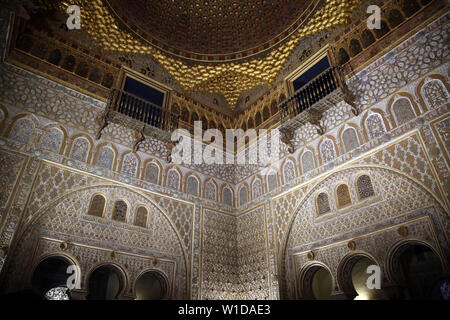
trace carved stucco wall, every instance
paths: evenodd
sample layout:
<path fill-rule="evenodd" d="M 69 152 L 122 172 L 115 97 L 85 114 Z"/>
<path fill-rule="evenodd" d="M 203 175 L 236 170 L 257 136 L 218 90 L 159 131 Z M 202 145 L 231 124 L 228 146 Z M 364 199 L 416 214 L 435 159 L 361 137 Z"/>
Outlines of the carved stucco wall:
<path fill-rule="evenodd" d="M 35 123 L 35 130 L 26 143 L 11 139 L 0 139 L 1 205 L 1 247 L 8 247 L 8 266 L 1 276 L 7 280 L 3 291 L 27 284 L 18 274 L 29 273 L 42 256 L 55 253 L 69 255 L 82 266 L 83 276 L 98 262 L 118 263 L 129 276 L 126 295 L 133 295 L 133 281 L 140 271 L 150 268 L 161 270 L 171 282 L 174 297 L 212 299 L 276 299 L 282 297 L 301 297 L 297 280 L 312 263 L 323 263 L 330 268 L 337 285 L 336 293 L 343 289 L 337 281 L 339 266 L 349 255 L 348 240 L 354 239 L 357 249 L 372 254 L 386 270 L 389 257 L 383 253 L 400 241 L 418 239 L 427 243 L 445 258 L 449 258 L 448 185 L 448 138 L 449 100 L 442 88 L 448 88 L 448 48 L 444 46 L 449 18 L 443 16 L 351 79 L 349 84 L 360 93 L 361 116 L 350 118 L 347 104 L 342 104 L 325 115 L 324 122 L 328 130 L 326 139 L 335 140 L 336 159 L 318 168 L 320 161 L 319 147 L 322 139 L 308 125 L 297 132 L 296 146 L 301 148 L 291 156 L 295 174 L 291 181 L 268 194 L 267 180 L 262 173 L 262 195 L 249 188 L 249 203 L 236 210 L 205 198 L 185 194 L 186 179 L 195 169 L 200 177 L 201 195 L 206 195 L 205 182 L 215 178 L 220 203 L 222 187 L 229 184 L 236 204 L 241 183 L 252 186 L 257 168 L 249 166 L 218 166 L 178 167 L 183 187 L 177 192 L 165 186 L 166 174 L 175 167 L 164 162 L 166 151 L 162 143 L 148 139 L 138 153 L 141 173 L 136 179 L 100 169 L 93 165 L 96 152 L 105 143 L 117 149 L 115 167 L 120 169 L 123 156 L 130 152 L 131 132 L 113 125 L 107 128 L 100 141 L 94 141 L 96 126 L 94 120 L 104 108 L 102 103 L 8 64 L 0 64 L 0 79 L 2 106 L 0 134 L 7 138 L 17 115 L 24 115 Z M 46 126 L 59 124 L 67 136 L 60 154 L 44 152 L 39 143 Z M 401 126 L 390 108 L 397 95 L 409 97 L 416 117 Z M 88 163 L 74 161 L 69 155 L 72 140 L 84 133 L 92 142 Z M 365 201 L 358 201 L 354 180 L 362 171 L 372 176 L 376 196 Z M 107 195 L 107 218 L 86 217 L 88 200 L 97 192 Z M 132 207 L 126 224 L 111 221 L 112 205 L 117 198 L 128 200 Z M 387 132 L 372 140 L 364 122 L 374 110 L 381 115 Z M 333 187 L 343 181 L 349 186 L 352 206 L 337 210 Z M 331 212 L 316 220 L 314 198 L 318 190 L 328 190 Z M 134 212 L 139 202 L 151 208 L 149 229 L 132 226 Z M 340 132 L 349 127 L 355 128 L 361 146 L 344 154 Z M 162 167 L 157 185 L 145 181 L 144 163 L 150 156 Z M 308 173 L 302 172 L 301 156 L 306 149 L 313 152 L 317 168 Z M 441 93 L 431 92 L 428 96 L 422 89 L 427 82 L 440 80 Z M 277 171 L 278 186 L 284 179 L 281 163 L 270 169 Z M 395 227 L 408 225 L 409 238 L 402 238 Z M 58 248 L 61 241 L 73 242 L 64 253 Z M 312 249 L 315 253 L 314 261 L 308 260 L 307 254 Z M 417 55 L 417 61 L 407 63 L 406 58 Z M 375 244 L 385 241 L 386 246 L 378 249 Z M 159 264 L 153 265 L 153 257 L 159 258 Z M 110 255 L 113 250 L 117 253 L 114 259 Z M 387 270 L 386 283 L 391 281 Z"/>
<path fill-rule="evenodd" d="M 302 297 L 298 293 L 297 281 L 302 269 L 315 262 L 324 263 L 330 270 L 334 279 L 334 292 L 339 294 L 340 288 L 336 280 L 339 263 L 351 251 L 347 246 L 347 242 L 356 238 L 356 248 L 373 256 L 385 272 L 387 268 L 389 249 L 401 240 L 420 240 L 430 245 L 441 257 L 444 262 L 450 257 L 449 242 L 450 220 L 448 214 L 438 199 L 423 185 L 411 178 L 392 169 L 369 166 L 357 166 L 340 170 L 323 179 L 304 195 L 294 210 L 280 249 L 280 279 L 282 279 L 282 294 L 285 298 Z M 323 217 L 318 217 L 315 207 L 315 194 L 320 190 L 333 188 L 340 181 L 348 182 L 352 193 L 353 205 L 345 210 L 334 209 Z M 375 191 L 375 196 L 359 202 L 355 193 L 355 179 L 361 172 L 371 176 Z M 408 226 L 409 233 L 406 238 L 397 233 L 396 227 L 404 224 Z M 314 259 L 308 259 L 307 254 L 310 250 L 315 253 Z M 390 275 L 385 273 L 384 284 L 392 280 Z M 447 270 L 449 265 L 443 265 Z M 333 244 L 331 248 L 326 245 Z"/>

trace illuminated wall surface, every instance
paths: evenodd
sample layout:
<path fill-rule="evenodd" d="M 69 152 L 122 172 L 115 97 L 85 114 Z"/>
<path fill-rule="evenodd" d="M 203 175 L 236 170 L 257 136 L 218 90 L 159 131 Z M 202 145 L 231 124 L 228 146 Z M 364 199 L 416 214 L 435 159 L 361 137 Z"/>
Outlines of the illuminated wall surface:
<path fill-rule="evenodd" d="M 139 67 L 145 56 L 134 52 L 128 67 L 171 89 L 170 95 L 153 94 L 159 104 L 171 108 L 176 105 L 182 121 L 183 110 L 187 110 L 186 127 L 195 114 L 216 126 L 249 128 L 248 123 L 262 116 L 261 127 L 276 128 L 280 123 L 277 104 L 290 95 L 284 79 L 328 43 L 345 60 L 341 48 L 347 49 L 348 61 L 342 61 L 348 89 L 356 95 L 357 115 L 353 114 L 351 106 L 343 101 L 325 112 L 320 121 L 324 131 L 322 135 L 309 123 L 296 130 L 292 140 L 293 153 L 281 142 L 282 158 L 269 166 L 204 164 L 178 165 L 168 160 L 171 148 L 155 136 L 146 136 L 137 145 L 138 131 L 111 122 L 97 135 L 107 103 L 109 88 L 117 86 L 117 65 L 128 64 L 121 53 L 109 53 L 102 57 L 102 77 L 89 79 L 92 69 L 83 76 L 75 73 L 81 61 L 95 66 L 96 55 L 75 55 L 76 64 L 71 72 L 63 67 L 64 60 L 75 48 L 68 45 L 61 52 L 61 62 L 49 63 L 50 48 L 41 56 L 36 44 L 47 36 L 33 32 L 33 47 L 28 51 L 6 38 L 15 35 L 14 18 L 7 7 L 1 9 L 2 60 L 0 64 L 0 293 L 8 293 L 30 289 L 54 299 L 135 299 L 381 299 L 438 298 L 443 296 L 442 284 L 448 283 L 450 254 L 449 180 L 450 80 L 448 34 L 450 25 L 447 5 L 437 1 L 417 1 L 418 8 L 399 9 L 385 25 L 393 30 L 367 38 L 357 21 L 364 8 L 357 9 L 345 26 L 317 31 L 323 39 L 319 44 L 312 35 L 313 50 L 305 52 L 301 40 L 271 81 L 274 86 L 258 87 L 256 72 L 251 80 L 257 85 L 244 91 L 230 108 L 221 96 L 203 92 L 216 87 L 203 82 L 192 95 L 184 91 L 177 77 L 170 77 L 171 69 L 155 57 L 152 72 Z M 68 266 L 80 272 L 78 285 L 67 292 Z M 72 40 L 83 41 L 89 36 L 79 31 L 58 31 L 53 36 L 58 40 L 63 32 Z M 255 150 L 253 145 L 248 146 L 235 157 Z M 378 267 L 374 277 L 366 271 L 373 265 Z M 245 83 L 246 73 L 232 72 Z M 361 41 L 359 49 L 351 39 L 354 35 Z M 86 45 L 87 50 L 97 50 L 94 45 Z"/>

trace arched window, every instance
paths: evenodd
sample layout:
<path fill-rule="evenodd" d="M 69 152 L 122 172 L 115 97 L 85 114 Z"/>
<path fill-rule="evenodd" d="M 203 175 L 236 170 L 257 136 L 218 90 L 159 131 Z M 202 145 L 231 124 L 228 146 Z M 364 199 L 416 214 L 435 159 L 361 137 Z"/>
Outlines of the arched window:
<path fill-rule="evenodd" d="M 424 85 L 422 90 L 427 101 L 429 106 L 432 108 L 436 108 L 442 105 L 449 103 L 449 95 L 447 90 L 443 84 L 438 80 L 431 80 Z"/>
<path fill-rule="evenodd" d="M 61 60 L 61 53 L 59 49 L 55 49 L 53 50 L 52 50 L 47 60 L 49 62 L 52 64 L 56 65 L 60 65 L 59 64 Z"/>
<path fill-rule="evenodd" d="M 68 55 L 64 60 L 62 67 L 63 68 L 71 72 L 74 70 L 75 64 L 75 59 L 72 55 Z"/>
<path fill-rule="evenodd" d="M 60 129 L 54 128 L 52 128 L 46 132 L 41 144 L 43 149 L 49 150 L 54 152 L 59 154 L 63 140 L 63 134 Z"/>
<path fill-rule="evenodd" d="M 181 120 L 185 122 L 189 123 L 189 111 L 188 109 L 184 107 L 181 112 Z"/>
<path fill-rule="evenodd" d="M 179 114 L 180 113 L 180 109 L 177 103 L 175 103 L 172 105 L 171 112 L 175 114 Z"/>
<path fill-rule="evenodd" d="M 359 197 L 360 201 L 361 200 L 368 198 L 375 195 L 375 194 L 371 179 L 368 175 L 362 175 L 360 176 L 359 176 L 356 183 Z"/>
<path fill-rule="evenodd" d="M 407 18 L 411 16 L 415 13 L 420 10 L 420 6 L 417 2 L 416 0 L 403 0 L 402 6 L 402 10 L 403 10 Z"/>
<path fill-rule="evenodd" d="M 262 194 L 262 186 L 261 181 L 260 179 L 256 179 L 253 183 L 252 187 L 252 191 L 253 199 L 255 199 L 259 198 Z"/>
<path fill-rule="evenodd" d="M 276 101 L 274 99 L 271 103 L 271 112 L 272 116 L 276 114 L 278 111 L 278 106 Z M 281 97 L 280 95 L 280 102 L 281 102 L 285 99 L 283 94 Z"/>
<path fill-rule="evenodd" d="M 44 59 L 48 51 L 48 48 L 46 44 L 44 43 L 37 43 L 36 46 L 33 47 L 31 54 L 41 59 Z"/>
<path fill-rule="evenodd" d="M 239 205 L 241 206 L 247 203 L 248 201 L 248 192 L 247 187 L 244 186 L 240 188 L 239 194 Z"/>
<path fill-rule="evenodd" d="M 303 171 L 303 174 L 315 169 L 315 163 L 313 154 L 311 151 L 307 151 L 305 152 L 304 152 L 301 159 Z"/>
<path fill-rule="evenodd" d="M 359 143 L 358 139 L 357 134 L 354 128 L 348 128 L 343 132 L 342 136 L 345 152 L 348 152 L 355 149 L 355 148 L 359 147 Z"/>
<path fill-rule="evenodd" d="M 112 170 L 114 161 L 115 154 L 113 150 L 109 147 L 103 147 L 100 151 L 98 155 L 97 164 L 98 166 Z"/>
<path fill-rule="evenodd" d="M 105 208 L 106 200 L 104 196 L 100 195 L 97 194 L 92 197 L 88 212 L 88 216 L 89 215 L 100 217 L 103 217 Z"/>
<path fill-rule="evenodd" d="M 92 68 L 85 62 L 83 61 L 79 63 L 75 71 L 76 74 L 84 78 L 85 78 L 88 76 L 90 68 Z"/>
<path fill-rule="evenodd" d="M 329 198 L 328 196 L 324 191 L 317 196 L 316 201 L 318 215 L 322 215 L 327 213 L 331 211 L 330 205 L 329 202 Z"/>
<path fill-rule="evenodd" d="M 414 119 L 415 116 L 410 100 L 406 98 L 402 98 L 395 101 L 395 102 L 392 107 L 393 111 L 394 114 L 397 121 L 398 125 L 401 125 L 413 119 Z"/>
<path fill-rule="evenodd" d="M 270 192 L 278 187 L 277 175 L 274 171 L 267 176 L 268 189 L 269 191 Z"/>
<path fill-rule="evenodd" d="M 205 188 L 205 194 L 207 199 L 211 200 L 216 201 L 216 187 L 215 183 L 211 180 L 210 180 L 206 183 Z"/>
<path fill-rule="evenodd" d="M 89 155 L 90 145 L 89 141 L 86 138 L 80 137 L 74 140 L 71 153 L 71 157 L 76 160 L 81 161 L 87 161 L 88 153 Z"/>
<path fill-rule="evenodd" d="M 386 22 L 382 20 L 380 24 L 381 26 L 381 28 L 379 29 L 374 29 L 375 33 L 378 39 L 379 38 L 380 38 L 387 34 L 390 30 Z"/>
<path fill-rule="evenodd" d="M 104 75 L 101 85 L 107 88 L 111 88 L 113 86 L 114 82 L 114 78 L 112 74 L 110 73 L 108 73 Z"/>
<path fill-rule="evenodd" d="M 32 135 L 34 128 L 34 124 L 31 120 L 25 119 L 19 119 L 19 120 L 15 122 L 13 127 L 9 135 L 9 138 L 18 141 L 22 143 L 28 143 Z"/>
<path fill-rule="evenodd" d="M 187 193 L 193 195 L 198 196 L 198 190 L 199 184 L 198 179 L 193 176 L 189 176 L 187 182 Z"/>
<path fill-rule="evenodd" d="M 197 113 L 195 112 L 193 112 L 191 118 L 191 124 L 194 125 L 194 122 L 199 120 L 199 117 Z"/>
<path fill-rule="evenodd" d="M 374 139 L 383 135 L 386 131 L 386 130 L 384 126 L 383 121 L 380 115 L 378 114 L 372 114 L 367 118 L 365 122 L 367 130 L 368 135 L 370 139 Z"/>
<path fill-rule="evenodd" d="M 154 184 L 158 184 L 160 172 L 159 166 L 154 163 L 148 163 L 146 167 L 145 176 L 145 180 L 149 182 Z"/>
<path fill-rule="evenodd" d="M 327 139 L 322 142 L 320 146 L 320 151 L 322 159 L 322 164 L 326 164 L 326 163 L 330 162 L 336 158 L 336 153 L 335 149 L 334 144 L 330 139 Z"/>
<path fill-rule="evenodd" d="M 179 190 L 180 175 L 179 174 L 177 170 L 173 169 L 170 169 L 167 175 L 167 179 L 166 183 L 167 187 L 175 190 Z"/>
<path fill-rule="evenodd" d="M 129 153 L 123 158 L 122 168 L 121 172 L 126 175 L 134 177 L 136 177 L 137 172 L 138 168 L 138 159 L 133 153 Z"/>
<path fill-rule="evenodd" d="M 253 118 L 249 118 L 248 121 L 248 129 L 253 129 L 254 127 L 254 123 Z"/>
<path fill-rule="evenodd" d="M 100 83 L 102 78 L 102 71 L 98 68 L 93 68 L 90 74 L 89 79 L 90 80 L 96 83 Z"/>
<path fill-rule="evenodd" d="M 366 30 L 362 32 L 361 36 L 361 40 L 364 47 L 366 48 L 368 47 L 376 41 L 375 38 L 373 34 L 370 30 L 366 29 Z"/>
<path fill-rule="evenodd" d="M 296 177 L 295 169 L 294 167 L 294 163 L 290 160 L 289 160 L 284 164 L 283 169 L 284 183 L 287 183 L 295 179 Z"/>
<path fill-rule="evenodd" d="M 361 52 L 362 50 L 362 48 L 359 41 L 356 39 L 351 39 L 349 47 L 351 55 L 354 56 L 355 56 Z"/>
<path fill-rule="evenodd" d="M 115 202 L 112 216 L 112 219 L 117 221 L 126 222 L 127 213 L 128 207 L 125 201 L 121 200 L 119 200 Z"/>
<path fill-rule="evenodd" d="M 261 112 L 260 114 L 260 112 L 257 112 L 255 118 L 255 122 L 257 128 L 262 122 Z"/>
<path fill-rule="evenodd" d="M 263 119 L 264 123 L 266 121 L 270 118 L 270 112 L 268 106 L 265 106 L 263 110 Z"/>
<path fill-rule="evenodd" d="M 348 54 L 344 48 L 340 48 L 338 54 L 338 63 L 341 65 L 343 65 L 350 60 L 350 58 Z"/>
<path fill-rule="evenodd" d="M 389 12 L 388 22 L 390 23 L 390 24 L 392 28 L 394 28 L 396 27 L 404 21 L 404 18 L 402 14 L 399 10 L 395 9 L 394 9 Z"/>
<path fill-rule="evenodd" d="M 137 209 L 134 223 L 137 226 L 146 228 L 147 227 L 148 215 L 148 211 L 145 207 L 141 206 Z"/>
<path fill-rule="evenodd" d="M 347 206 L 351 204 L 351 198 L 348 186 L 346 184 L 342 184 L 337 187 L 336 192 L 337 202 L 337 206 L 338 208 L 342 208 Z"/>
<path fill-rule="evenodd" d="M 207 121 L 206 117 L 202 117 L 201 122 L 202 127 L 203 131 L 206 131 L 208 128 L 208 119 Z"/>
<path fill-rule="evenodd" d="M 233 206 L 233 195 L 231 190 L 227 187 L 226 186 L 223 190 L 223 194 L 222 195 L 223 199 L 223 203 L 229 205 L 229 206 Z"/>

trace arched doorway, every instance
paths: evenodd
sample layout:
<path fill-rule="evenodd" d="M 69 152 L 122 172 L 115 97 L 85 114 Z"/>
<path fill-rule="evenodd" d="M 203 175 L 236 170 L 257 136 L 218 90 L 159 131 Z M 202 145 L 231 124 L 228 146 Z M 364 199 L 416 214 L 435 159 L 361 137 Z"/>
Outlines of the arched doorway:
<path fill-rule="evenodd" d="M 369 256 L 365 254 L 356 254 L 344 260 L 339 268 L 338 274 L 339 280 L 342 290 L 348 298 L 356 300 L 378 300 L 387 299 L 387 298 L 382 289 L 373 288 L 368 286 L 368 279 L 371 286 L 375 283 L 369 279 L 375 272 L 369 268 L 373 266 L 378 267 L 378 264 Z M 381 273 L 378 283 L 381 286 Z"/>
<path fill-rule="evenodd" d="M 308 268 L 304 274 L 300 281 L 301 292 L 302 298 L 310 300 L 332 300 L 332 293 L 333 283 L 332 276 L 328 269 L 322 266 L 318 265 L 313 266 Z"/>
<path fill-rule="evenodd" d="M 89 292 L 86 298 L 88 300 L 115 300 L 122 291 L 125 285 L 125 280 L 120 270 L 116 267 L 112 265 L 103 265 L 98 267 L 91 273 L 89 277 L 88 284 Z"/>
<path fill-rule="evenodd" d="M 427 245 L 417 242 L 409 242 L 400 246 L 393 252 L 391 260 L 391 276 L 401 287 L 403 298 L 408 300 L 423 299 L 433 299 L 433 290 L 436 285 L 444 276 L 443 267 L 439 255 Z"/>
<path fill-rule="evenodd" d="M 70 264 L 67 260 L 61 257 L 54 256 L 45 259 L 38 264 L 32 275 L 31 284 L 34 291 L 42 297 L 48 300 L 69 300 L 69 294 L 67 284 L 67 280 L 70 275 L 67 271 Z"/>
<path fill-rule="evenodd" d="M 158 272 L 153 271 L 149 271 L 142 274 L 138 279 L 135 286 L 136 300 L 159 300 L 166 299 L 168 294 L 168 287 L 166 279 Z"/>

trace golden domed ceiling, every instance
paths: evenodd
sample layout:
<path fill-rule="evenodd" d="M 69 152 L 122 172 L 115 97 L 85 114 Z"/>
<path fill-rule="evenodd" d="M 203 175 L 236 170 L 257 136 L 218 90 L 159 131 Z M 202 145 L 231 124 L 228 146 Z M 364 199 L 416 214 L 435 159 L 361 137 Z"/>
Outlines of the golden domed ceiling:
<path fill-rule="evenodd" d="M 280 42 L 294 32 L 302 23 L 307 15 L 314 10 L 314 0 L 254 0 L 250 1 L 228 0 L 199 0 L 181 1 L 161 0 L 157 1 L 135 0 L 107 0 L 112 12 L 136 35 L 148 43 L 162 50 L 177 54 L 189 59 L 200 60 L 230 60 L 255 54 L 268 49 Z"/>
<path fill-rule="evenodd" d="M 162 0 L 154 1 L 132 0 L 75 0 L 69 4 L 81 5 L 82 27 L 104 51 L 150 55 L 188 92 L 200 91 L 223 94 L 233 110 L 241 93 L 260 85 L 273 83 L 276 77 L 283 68 L 288 58 L 302 39 L 313 34 L 347 23 L 352 11 L 360 0 L 324 0 L 320 1 L 284 0 L 254 0 L 250 1 L 234 0 Z M 68 1 L 57 0 L 60 11 L 66 11 Z M 50 5 L 54 5 L 55 0 L 47 0 Z"/>

